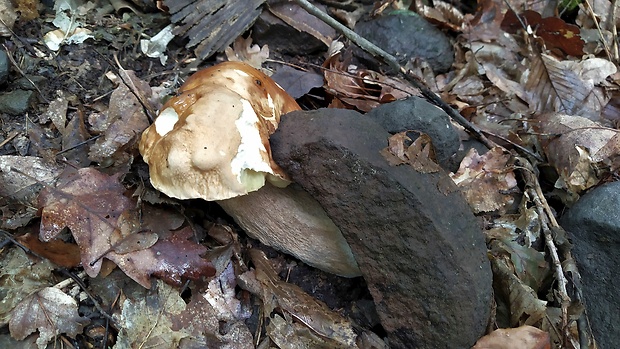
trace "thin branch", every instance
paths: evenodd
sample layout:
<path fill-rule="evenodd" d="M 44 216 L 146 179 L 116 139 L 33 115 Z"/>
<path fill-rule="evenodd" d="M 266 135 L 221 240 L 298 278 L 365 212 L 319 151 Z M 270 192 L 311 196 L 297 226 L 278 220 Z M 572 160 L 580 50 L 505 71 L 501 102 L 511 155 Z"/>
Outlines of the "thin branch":
<path fill-rule="evenodd" d="M 50 102 L 39 88 L 23 71 L 19 66 L 12 55 L 11 51 L 9 50 L 5 44 L 2 44 L 3 47 L 7 54 L 7 56 L 9 60 L 13 66 L 36 90 L 45 103 L 49 104 Z"/>
<path fill-rule="evenodd" d="M 409 70 L 402 67 L 396 58 L 371 42 L 357 34 L 347 27 L 343 25 L 310 3 L 306 0 L 293 0 L 300 6 L 313 15 L 343 34 L 347 38 L 358 46 L 374 56 L 380 58 L 392 68 L 397 71 L 415 87 L 419 89 L 426 98 L 442 109 L 453 119 L 474 135 L 479 140 L 490 149 L 498 144 L 488 139 L 477 126 L 471 123 L 444 101 L 436 94 L 418 77 Z"/>

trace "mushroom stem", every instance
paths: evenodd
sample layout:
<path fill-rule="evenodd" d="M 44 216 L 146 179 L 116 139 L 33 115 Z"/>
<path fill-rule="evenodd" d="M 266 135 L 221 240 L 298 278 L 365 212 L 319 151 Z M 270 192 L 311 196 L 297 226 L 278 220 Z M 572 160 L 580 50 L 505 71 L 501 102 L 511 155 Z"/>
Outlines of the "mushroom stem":
<path fill-rule="evenodd" d="M 285 188 L 279 188 L 267 183 L 261 189 L 243 196 L 217 201 L 220 206 L 251 236 L 265 244 L 292 255 L 310 265 L 330 273 L 346 277 L 355 277 L 361 274 L 350 247 L 339 229 L 328 216 L 319 203 L 309 193 L 293 183 Z"/>

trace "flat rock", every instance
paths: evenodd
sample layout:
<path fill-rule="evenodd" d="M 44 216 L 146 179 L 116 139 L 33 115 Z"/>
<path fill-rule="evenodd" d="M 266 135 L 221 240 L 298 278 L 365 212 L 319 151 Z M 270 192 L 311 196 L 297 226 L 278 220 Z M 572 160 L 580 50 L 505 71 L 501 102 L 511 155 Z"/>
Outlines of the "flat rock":
<path fill-rule="evenodd" d="M 452 126 L 448 115 L 441 109 L 419 97 L 413 96 L 408 98 L 380 105 L 366 114 L 385 129 L 392 134 L 410 130 L 418 131 L 426 133 L 432 140 L 438 163 L 447 169 L 451 164 L 450 160 L 456 153 L 459 149 L 460 143 L 459 135 Z M 412 139 L 417 138 L 412 134 Z"/>
<path fill-rule="evenodd" d="M 21 115 L 25 113 L 28 109 L 30 105 L 34 98 L 34 91 L 30 90 L 25 90 L 17 89 L 12 91 L 0 94 L 0 112 L 9 114 L 14 115 Z"/>
<path fill-rule="evenodd" d="M 358 22 L 355 27 L 355 32 L 362 36 L 397 58 L 403 66 L 412 58 L 421 58 L 427 61 L 436 73 L 440 73 L 449 70 L 454 60 L 454 50 L 447 36 L 440 30 L 414 12 L 406 10 L 400 10 L 386 13 L 370 20 Z M 370 56 L 366 54 L 361 54 L 361 58 L 371 67 L 376 69 Z"/>
<path fill-rule="evenodd" d="M 387 145 L 389 133 L 369 117 L 353 111 L 337 109 L 323 109 L 312 112 L 294 112 L 283 116 L 278 130 L 271 138 L 273 157 L 292 177 L 320 203 L 342 232 L 351 247 L 376 304 L 378 313 L 392 348 L 470 348 L 484 333 L 490 314 L 492 295 L 492 277 L 481 228 L 462 196 L 444 172 L 422 174 L 407 166 L 391 167 L 379 152 Z"/>
<path fill-rule="evenodd" d="M 611 182 L 596 188 L 586 194 L 570 209 L 563 216 L 560 220 L 560 224 L 568 233 L 573 245 L 573 251 L 582 279 L 583 290 L 587 311 L 592 324 L 592 329 L 599 348 L 615 348 L 620 342 L 620 329 L 617 325 L 620 321 L 620 280 L 617 275 L 620 264 L 620 198 L 620 182 Z"/>

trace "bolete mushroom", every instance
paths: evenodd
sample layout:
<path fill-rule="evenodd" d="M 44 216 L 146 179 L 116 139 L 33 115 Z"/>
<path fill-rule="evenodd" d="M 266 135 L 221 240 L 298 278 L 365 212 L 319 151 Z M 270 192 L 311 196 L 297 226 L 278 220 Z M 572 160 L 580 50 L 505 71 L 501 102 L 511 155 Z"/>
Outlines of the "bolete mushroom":
<path fill-rule="evenodd" d="M 266 75 L 246 64 L 238 62 L 225 62 L 198 72 L 191 76 L 180 89 L 178 95 L 168 101 L 153 124 L 143 132 L 139 149 L 150 170 L 150 180 L 154 187 L 168 196 L 180 199 L 200 198 L 209 201 L 215 201 L 251 236 L 270 246 L 295 256 L 308 264 L 328 272 L 347 277 L 359 276 L 360 272 L 351 250 L 339 229 L 330 219 L 317 201 L 297 185 L 291 185 L 288 177 L 271 157 L 269 137 L 276 130 L 281 114 L 300 109 L 295 100 Z"/>

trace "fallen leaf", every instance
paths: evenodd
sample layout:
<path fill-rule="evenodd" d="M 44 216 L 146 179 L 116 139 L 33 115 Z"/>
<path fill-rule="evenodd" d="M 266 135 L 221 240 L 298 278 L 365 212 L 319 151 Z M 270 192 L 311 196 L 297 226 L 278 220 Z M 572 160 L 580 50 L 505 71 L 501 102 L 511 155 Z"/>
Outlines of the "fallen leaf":
<path fill-rule="evenodd" d="M 215 270 L 210 261 L 201 257 L 208 251 L 205 247 L 193 241 L 194 235 L 190 227 L 186 227 L 180 230 L 168 233 L 168 236 L 160 237 L 157 243 L 147 250 L 136 252 L 136 257 L 131 260 L 128 258 L 121 263 L 136 263 L 135 268 L 157 277 L 171 284 L 180 286 L 186 278 L 194 280 L 204 277 L 210 277 L 215 274 Z"/>
<path fill-rule="evenodd" d="M 462 161 L 457 172 L 449 174 L 453 181 L 461 188 L 466 199 L 472 208 L 476 213 L 485 212 L 489 212 L 497 210 L 501 211 L 506 209 L 515 202 L 511 191 L 517 190 L 517 185 L 516 178 L 513 171 L 508 165 L 511 158 L 510 154 L 505 154 L 501 147 L 494 147 L 482 156 L 479 155 L 475 148 L 471 149 Z"/>
<path fill-rule="evenodd" d="M 258 70 L 262 70 L 262 65 L 269 57 L 269 49 L 267 45 L 261 47 L 258 45 L 252 45 L 252 40 L 251 36 L 245 39 L 241 35 L 233 42 L 232 47 L 227 47 L 225 51 L 228 61 L 237 61 L 246 63 Z"/>
<path fill-rule="evenodd" d="M 419 91 L 408 84 L 401 81 L 370 70 L 356 68 L 355 66 L 350 66 L 346 61 L 340 61 L 340 54 L 336 53 L 324 62 L 323 66 L 329 68 L 324 70 L 325 84 L 326 91 L 341 101 L 361 111 L 367 112 L 376 107 L 382 103 L 387 103 L 413 95 L 420 95 Z"/>
<path fill-rule="evenodd" d="M 109 238 L 117 226 L 117 222 L 121 214 L 132 207 L 131 200 L 123 196 L 124 188 L 118 181 L 118 176 L 108 176 L 92 168 L 85 168 L 75 171 L 66 171 L 60 178 L 55 189 L 49 187 L 42 190 L 39 196 L 39 206 L 41 210 L 41 218 L 40 237 L 42 241 L 49 241 L 55 238 L 65 227 L 69 227 L 80 249 L 82 258 L 82 265 L 89 276 L 94 277 L 98 274 L 101 267 L 100 257 L 106 255 L 111 248 Z"/>
<path fill-rule="evenodd" d="M 535 35 L 543 39 L 547 48 L 553 51 L 559 50 L 565 54 L 580 57 L 583 55 L 584 42 L 580 36 L 580 28 L 575 25 L 566 23 L 562 18 L 552 17 L 543 18 L 539 13 L 528 9 L 518 16 L 512 10 L 508 10 L 505 15 L 501 24 L 501 29 L 508 33 L 514 34 L 521 30 L 530 30 L 534 31 Z M 526 28 L 521 24 L 525 24 Z"/>
<path fill-rule="evenodd" d="M 133 71 L 122 70 L 124 83 L 119 84 L 110 97 L 110 102 L 105 124 L 109 125 L 104 132 L 103 137 L 99 138 L 91 148 L 89 154 L 89 158 L 93 161 L 109 165 L 115 162 L 124 161 L 126 156 L 119 154 L 130 142 L 137 140 L 141 134 L 150 124 L 145 112 L 144 107 L 134 93 L 139 93 L 147 99 L 151 96 L 152 92 L 148 83 L 137 78 Z"/>
<path fill-rule="evenodd" d="M 290 325 L 293 318 L 307 328 L 305 335 L 310 342 L 315 342 L 314 336 L 318 335 L 320 342 L 327 348 L 357 348 L 355 343 L 357 335 L 353 330 L 351 322 L 346 318 L 331 309 L 324 303 L 315 299 L 297 286 L 281 281 L 264 253 L 259 250 L 253 249 L 248 252 L 255 267 L 255 278 L 262 286 L 262 290 L 259 295 L 264 303 L 263 313 L 273 321 L 278 321 L 279 314 L 271 314 L 276 308 L 280 309 Z"/>
<path fill-rule="evenodd" d="M 253 349 L 252 336 L 244 321 L 251 316 L 251 303 L 237 300 L 236 278 L 233 266 L 229 259 L 228 265 L 220 275 L 209 282 L 206 290 L 192 289 L 192 297 L 184 311 L 171 317 L 173 323 L 172 330 L 183 331 L 192 335 L 181 340 L 181 348 L 194 348 L 217 347 L 235 349 Z"/>
<path fill-rule="evenodd" d="M 501 32 L 500 27 L 503 17 L 502 2 L 498 0 L 480 0 L 474 17 L 472 18 L 470 14 L 465 17 L 469 20 L 469 24 L 464 31 L 465 38 L 469 41 L 479 41 L 488 42 L 497 38 Z"/>
<path fill-rule="evenodd" d="M 497 297 L 504 303 L 508 310 L 509 325 L 515 327 L 525 325 L 537 326 L 546 317 L 546 312 L 547 302 L 539 299 L 535 291 L 520 280 L 513 272 L 513 267 L 509 256 L 506 255 L 501 248 L 495 248 L 495 241 L 491 242 L 489 256 L 494 278 L 494 289 Z"/>
<path fill-rule="evenodd" d="M 35 331 L 39 330 L 39 337 L 36 342 L 40 349 L 45 349 L 48 343 L 56 336 L 60 334 L 66 334 L 72 338 L 81 333 L 83 328 L 91 321 L 87 318 L 79 316 L 77 302 L 71 297 L 67 295 L 59 289 L 51 287 L 47 287 L 23 300 L 13 311 L 9 324 L 9 329 L 12 337 L 18 340 L 22 340 Z"/>
<path fill-rule="evenodd" d="M 69 227 L 81 251 L 82 265 L 89 276 L 94 277 L 100 272 L 103 257 L 112 261 L 131 278 L 145 287 L 150 287 L 150 276 L 154 275 L 172 284 L 179 285 L 187 278 L 197 279 L 203 276 L 214 276 L 215 270 L 209 261 L 200 256 L 206 252 L 206 247 L 190 240 L 194 235 L 189 227 L 176 231 L 145 231 L 138 219 L 138 212 L 132 209 L 136 205 L 123 195 L 125 189 L 118 181 L 118 176 L 108 176 L 92 168 L 85 168 L 74 172 L 68 172 L 60 178 L 56 189 L 46 188 L 39 197 L 39 206 L 42 210 L 41 219 L 40 238 L 45 241 L 53 240 L 65 227 Z M 174 221 L 163 226 L 168 227 L 178 225 Z M 145 221 L 150 221 L 146 216 Z"/>
<path fill-rule="evenodd" d="M 7 198 L 11 198 L 18 201 L 27 202 L 33 201 L 41 187 L 41 183 L 45 185 L 50 185 L 56 180 L 62 171 L 62 167 L 54 163 L 49 163 L 38 157 L 8 155 L 0 156 L 0 197 Z"/>
<path fill-rule="evenodd" d="M 55 264 L 67 268 L 74 268 L 80 265 L 81 261 L 79 247 L 75 244 L 65 242 L 61 240 L 54 240 L 47 242 L 39 241 L 38 234 L 29 233 L 18 237 L 15 239 L 38 255 L 49 260 Z"/>
<path fill-rule="evenodd" d="M 69 103 L 63 91 L 58 91 L 58 97 L 51 101 L 48 106 L 46 111 L 39 117 L 39 123 L 47 123 L 50 119 L 54 125 L 59 132 L 63 135 L 66 125 L 67 115 L 66 115 Z"/>
<path fill-rule="evenodd" d="M 276 82 L 295 99 L 299 98 L 308 93 L 311 89 L 321 87 L 323 86 L 323 76 L 311 70 L 304 71 L 292 68 L 286 65 L 282 65 L 271 77 Z"/>
<path fill-rule="evenodd" d="M 73 117 L 67 126 L 62 136 L 62 146 L 63 152 L 62 154 L 65 159 L 76 167 L 87 167 L 91 162 L 88 156 L 89 143 L 85 141 L 90 138 L 90 135 L 86 129 L 82 112 L 78 111 Z"/>
<path fill-rule="evenodd" d="M 407 134 L 409 130 L 392 135 L 388 140 L 388 147 L 382 150 L 381 153 L 388 162 L 393 166 L 404 164 L 409 164 L 412 168 L 421 173 L 432 173 L 440 171 L 441 167 L 437 164 L 431 139 L 427 134 L 417 131 L 420 135 L 412 142 Z"/>
<path fill-rule="evenodd" d="M 147 348 L 151 347 L 170 348 L 178 348 L 181 340 L 189 336 L 186 332 L 172 330 L 172 322 L 171 317 L 182 312 L 186 308 L 186 304 L 175 289 L 161 281 L 157 281 L 152 290 L 145 290 L 143 294 L 138 293 L 134 297 L 125 299 L 120 305 L 121 314 L 119 323 L 120 327 L 115 348 Z"/>
<path fill-rule="evenodd" d="M 52 270 L 56 267 L 48 260 L 39 260 L 31 259 L 21 248 L 12 248 L 5 252 L 0 260 L 0 293 L 2 297 L 0 300 L 0 326 L 6 325 L 11 317 L 11 312 L 21 301 L 49 285 L 53 282 Z"/>
<path fill-rule="evenodd" d="M 600 179 L 607 173 L 614 173 L 620 166 L 618 159 L 620 155 L 620 131 L 605 127 L 584 117 L 557 113 L 548 113 L 538 117 L 535 129 L 539 135 L 539 138 L 548 161 L 556 170 L 560 177 L 555 184 L 556 188 L 565 189 L 574 194 L 578 194 L 598 183 Z"/>
<path fill-rule="evenodd" d="M 296 3 L 286 2 L 271 2 L 268 8 L 269 12 L 277 17 L 287 24 L 301 32 L 307 33 L 324 43 L 328 48 L 337 35 L 336 30 L 311 14 Z M 324 5 L 317 5 L 324 11 L 327 9 Z"/>
<path fill-rule="evenodd" d="M 591 58 L 577 62 L 568 60 L 560 61 L 549 55 L 541 54 L 540 58 L 534 57 L 531 63 L 527 80 L 524 87 L 525 95 L 519 96 L 529 104 L 531 110 L 538 114 L 553 112 L 557 112 L 570 115 L 579 115 L 595 121 L 600 120 L 603 107 L 607 104 L 608 98 L 595 86 L 605 80 L 609 75 L 614 74 L 617 70 L 614 64 L 606 60 L 598 58 Z"/>
<path fill-rule="evenodd" d="M 419 1 L 415 1 L 411 3 L 410 10 L 414 11 L 442 29 L 448 29 L 459 32 L 464 28 L 464 16 L 455 5 L 448 2 L 434 0 L 431 7 Z"/>

